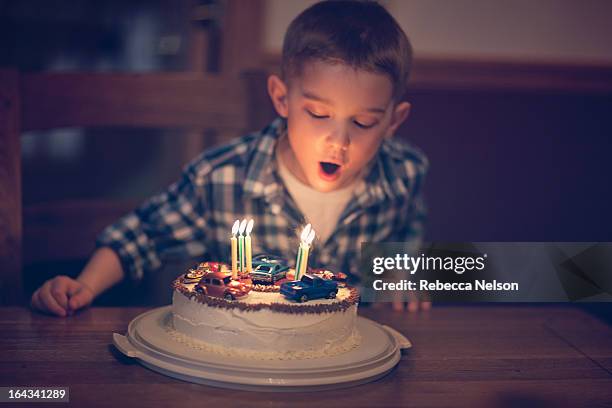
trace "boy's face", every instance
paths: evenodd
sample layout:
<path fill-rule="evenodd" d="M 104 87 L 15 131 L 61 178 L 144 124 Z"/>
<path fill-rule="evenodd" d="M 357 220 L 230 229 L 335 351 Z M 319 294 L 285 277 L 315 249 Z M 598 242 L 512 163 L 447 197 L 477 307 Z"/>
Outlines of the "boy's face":
<path fill-rule="evenodd" d="M 312 62 L 304 65 L 301 75 L 291 78 L 287 84 L 274 75 L 270 77 L 268 83 L 269 92 L 278 113 L 287 119 L 288 137 L 280 141 L 279 150 L 283 162 L 296 177 L 304 183 L 321 192 L 333 191 L 348 185 L 357 178 L 376 153 L 383 139 L 391 136 L 407 116 L 410 108 L 407 102 L 397 104 L 392 100 L 393 89 L 391 81 L 384 75 L 355 69 L 340 63 Z"/>

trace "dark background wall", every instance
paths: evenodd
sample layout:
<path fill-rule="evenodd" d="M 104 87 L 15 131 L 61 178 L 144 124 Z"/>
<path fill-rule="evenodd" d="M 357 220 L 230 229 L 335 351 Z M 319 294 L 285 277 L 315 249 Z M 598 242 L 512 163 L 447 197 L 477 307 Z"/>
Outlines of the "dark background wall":
<path fill-rule="evenodd" d="M 400 131 L 401 135 L 422 149 L 430 159 L 431 165 L 426 190 L 430 213 L 428 235 L 429 240 L 487 241 L 612 241 L 612 160 L 612 94 L 511 91 L 420 91 L 412 93 L 409 98 L 413 105 L 411 116 Z"/>

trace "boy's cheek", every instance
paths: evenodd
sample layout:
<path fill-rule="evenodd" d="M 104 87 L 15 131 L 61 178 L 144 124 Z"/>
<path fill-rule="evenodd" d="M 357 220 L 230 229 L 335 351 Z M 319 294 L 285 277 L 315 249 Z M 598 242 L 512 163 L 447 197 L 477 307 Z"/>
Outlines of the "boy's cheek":
<path fill-rule="evenodd" d="M 377 153 L 384 138 L 379 134 L 373 134 L 369 135 L 361 135 L 357 137 L 351 139 L 351 143 L 350 150 L 352 157 L 351 159 L 357 161 L 363 161 L 367 162 Z"/>
<path fill-rule="evenodd" d="M 288 129 L 292 146 L 296 147 L 295 155 L 299 154 L 303 155 L 312 154 L 316 149 L 316 147 L 320 141 L 320 135 L 323 134 L 321 130 L 306 124 L 297 123 Z"/>

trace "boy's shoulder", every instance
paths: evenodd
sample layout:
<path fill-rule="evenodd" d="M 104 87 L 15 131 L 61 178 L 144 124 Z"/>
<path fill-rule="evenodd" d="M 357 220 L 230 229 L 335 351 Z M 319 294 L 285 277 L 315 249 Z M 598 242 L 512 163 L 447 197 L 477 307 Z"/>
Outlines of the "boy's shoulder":
<path fill-rule="evenodd" d="M 373 168 L 364 179 L 372 196 L 379 200 L 387 198 L 394 202 L 401 203 L 410 202 L 421 193 L 422 188 L 429 165 L 427 158 L 422 151 L 406 142 L 395 139 L 385 139 L 379 148 Z"/>
<path fill-rule="evenodd" d="M 274 147 L 278 132 L 282 125 L 277 119 L 261 131 L 250 133 L 242 137 L 234 139 L 223 145 L 206 150 L 190 162 L 186 167 L 186 172 L 190 174 L 196 184 L 203 185 L 210 181 L 217 181 L 227 184 L 239 183 L 243 181 L 249 168 L 255 165 L 263 165 L 262 160 L 273 157 Z"/>
<path fill-rule="evenodd" d="M 405 141 L 395 138 L 390 139 L 385 139 L 381 145 L 380 150 L 380 155 L 384 163 L 392 168 L 396 176 L 408 181 L 412 179 L 424 177 L 429 168 L 429 161 L 424 153 L 418 148 Z"/>

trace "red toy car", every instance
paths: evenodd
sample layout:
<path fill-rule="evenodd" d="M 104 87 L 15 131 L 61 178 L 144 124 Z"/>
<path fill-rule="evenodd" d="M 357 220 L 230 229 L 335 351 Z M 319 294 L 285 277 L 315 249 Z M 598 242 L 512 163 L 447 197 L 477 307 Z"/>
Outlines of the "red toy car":
<path fill-rule="evenodd" d="M 234 300 L 247 296 L 251 289 L 251 285 L 240 281 L 231 279 L 231 273 L 225 272 L 212 272 L 205 275 L 195 287 L 196 291 L 205 295 L 210 296 L 224 298 L 227 300 Z"/>

